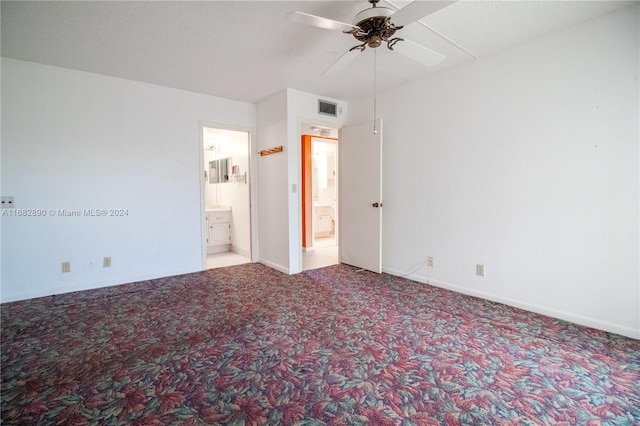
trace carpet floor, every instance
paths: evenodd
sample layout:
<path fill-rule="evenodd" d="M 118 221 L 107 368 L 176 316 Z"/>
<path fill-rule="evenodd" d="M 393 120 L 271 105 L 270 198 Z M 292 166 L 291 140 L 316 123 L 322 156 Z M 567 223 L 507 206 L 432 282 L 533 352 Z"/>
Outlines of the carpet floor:
<path fill-rule="evenodd" d="M 126 425 L 364 425 L 640 425 L 640 342 L 386 274 L 374 274 L 342 264 L 289 276 L 259 264 L 247 264 L 125 285 L 1 304 L 1 424 Z"/>

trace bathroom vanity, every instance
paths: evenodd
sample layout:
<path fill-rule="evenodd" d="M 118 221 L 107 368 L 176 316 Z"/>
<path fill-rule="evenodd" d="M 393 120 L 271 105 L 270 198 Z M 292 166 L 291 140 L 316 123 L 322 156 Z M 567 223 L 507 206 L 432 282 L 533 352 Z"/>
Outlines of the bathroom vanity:
<path fill-rule="evenodd" d="M 231 206 L 207 206 L 205 219 L 207 228 L 207 254 L 231 251 Z"/>
<path fill-rule="evenodd" d="M 332 205 L 322 205 L 318 204 L 314 206 L 313 224 L 314 222 L 314 238 L 321 238 L 330 237 L 335 235 L 335 207 Z"/>

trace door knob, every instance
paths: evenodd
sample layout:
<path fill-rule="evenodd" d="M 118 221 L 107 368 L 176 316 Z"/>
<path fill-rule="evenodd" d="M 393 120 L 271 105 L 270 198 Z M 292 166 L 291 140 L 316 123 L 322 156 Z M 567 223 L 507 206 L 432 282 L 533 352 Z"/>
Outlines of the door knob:
<path fill-rule="evenodd" d="M 384 205 L 381 203 L 376 202 L 372 204 L 372 207 L 377 208 L 377 207 L 381 207 Z"/>

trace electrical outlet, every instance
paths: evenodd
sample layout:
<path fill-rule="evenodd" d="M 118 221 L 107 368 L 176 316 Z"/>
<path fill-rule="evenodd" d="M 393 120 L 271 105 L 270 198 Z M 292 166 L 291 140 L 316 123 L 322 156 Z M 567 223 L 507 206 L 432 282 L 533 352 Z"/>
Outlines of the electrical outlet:
<path fill-rule="evenodd" d="M 484 277 L 485 275 L 485 268 L 483 264 L 477 264 L 476 267 L 476 275 L 479 276 Z"/>
<path fill-rule="evenodd" d="M 70 271 L 70 262 L 62 262 L 61 267 L 62 273 L 69 273 Z"/>
<path fill-rule="evenodd" d="M 428 256 L 427 261 L 427 266 L 432 267 L 434 267 L 434 258 L 432 256 Z"/>
<path fill-rule="evenodd" d="M 106 268 L 111 267 L 111 257 L 104 257 L 103 260 L 103 267 Z"/>

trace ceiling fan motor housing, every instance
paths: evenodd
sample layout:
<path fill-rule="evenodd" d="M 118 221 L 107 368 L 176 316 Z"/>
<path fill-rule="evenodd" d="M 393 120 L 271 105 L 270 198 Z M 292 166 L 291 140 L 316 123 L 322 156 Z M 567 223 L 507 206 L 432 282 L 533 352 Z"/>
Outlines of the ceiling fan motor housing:
<path fill-rule="evenodd" d="M 354 19 L 354 25 L 360 28 L 350 32 L 356 39 L 372 48 L 376 48 L 384 42 L 390 43 L 394 40 L 389 40 L 401 26 L 397 27 L 390 21 L 390 17 L 395 11 L 385 7 L 372 7 L 359 12 Z"/>
<path fill-rule="evenodd" d="M 346 23 L 301 12 L 292 12 L 287 14 L 287 18 L 291 21 L 330 30 L 337 30 L 353 36 L 360 43 L 343 54 L 323 75 L 331 74 L 342 68 L 357 56 L 351 52 L 363 52 L 367 47 L 376 48 L 385 43 L 390 50 L 394 50 L 394 46 L 399 42 L 403 42 L 397 52 L 426 66 L 432 66 L 443 60 L 444 56 L 416 43 L 411 42 L 395 35 L 397 31 L 410 24 L 443 8 L 457 0 L 446 0 L 437 1 L 415 0 L 397 11 L 386 7 L 378 7 L 377 4 L 382 0 L 368 0 L 372 7 L 359 12 L 351 23 Z"/>

